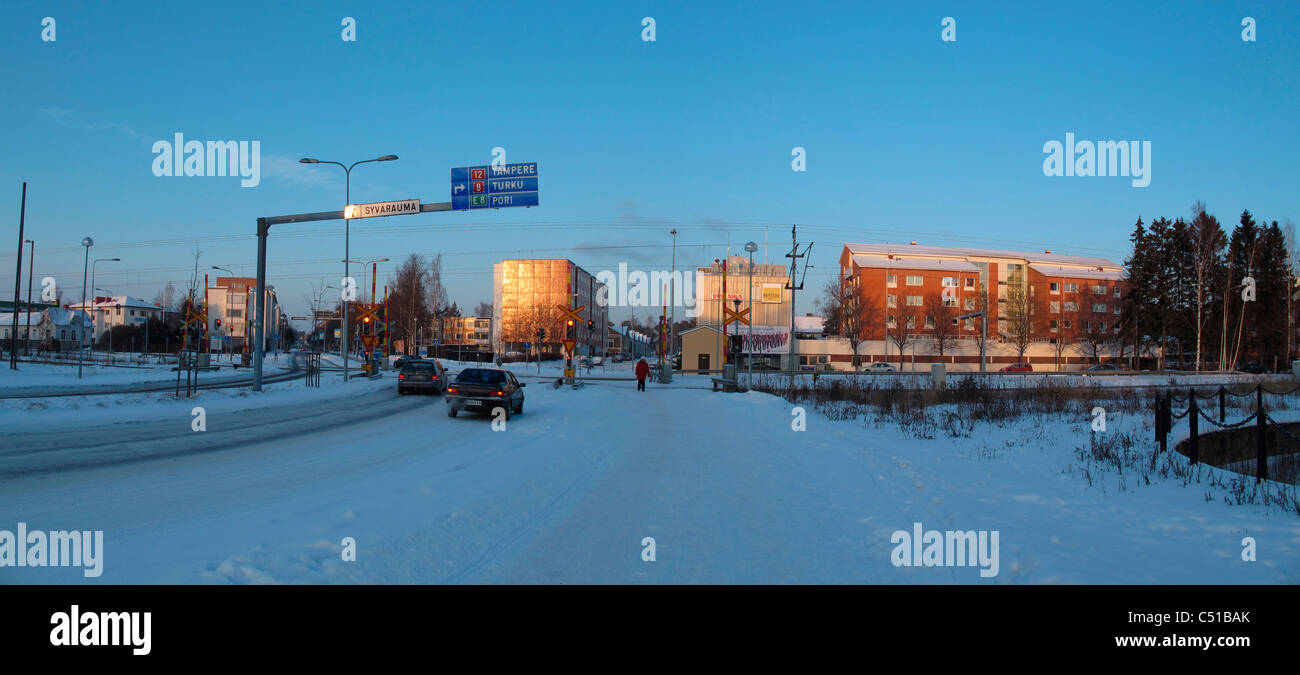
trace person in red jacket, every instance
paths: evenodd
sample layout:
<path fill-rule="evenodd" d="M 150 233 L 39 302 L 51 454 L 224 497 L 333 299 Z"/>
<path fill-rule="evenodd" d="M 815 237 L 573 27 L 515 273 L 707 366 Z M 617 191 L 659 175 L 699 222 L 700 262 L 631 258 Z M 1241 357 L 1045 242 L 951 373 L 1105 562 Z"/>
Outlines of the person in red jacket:
<path fill-rule="evenodd" d="M 649 374 L 649 366 L 643 357 L 638 362 L 635 367 L 635 374 L 637 381 L 637 387 L 638 391 L 645 391 L 645 381 Z"/>

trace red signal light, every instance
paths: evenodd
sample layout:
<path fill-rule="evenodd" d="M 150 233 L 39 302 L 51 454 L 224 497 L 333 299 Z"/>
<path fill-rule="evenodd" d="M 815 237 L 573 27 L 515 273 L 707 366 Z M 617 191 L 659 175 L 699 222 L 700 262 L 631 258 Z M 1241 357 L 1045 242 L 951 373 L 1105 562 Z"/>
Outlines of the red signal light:
<path fill-rule="evenodd" d="M 570 318 L 566 321 L 567 326 L 571 327 L 575 325 L 575 324 L 574 320 Z"/>
<path fill-rule="evenodd" d="M 448 387 L 446 391 L 446 393 L 450 394 L 454 394 L 458 392 L 457 388 L 452 387 Z"/>

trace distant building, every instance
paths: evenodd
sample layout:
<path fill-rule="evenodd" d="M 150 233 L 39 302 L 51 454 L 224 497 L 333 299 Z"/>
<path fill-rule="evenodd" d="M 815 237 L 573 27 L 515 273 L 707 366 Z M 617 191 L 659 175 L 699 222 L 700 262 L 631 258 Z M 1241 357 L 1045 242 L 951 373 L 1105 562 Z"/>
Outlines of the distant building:
<path fill-rule="evenodd" d="M 726 302 L 729 309 L 737 310 L 735 300 L 740 300 L 739 311 L 753 306 L 750 316 L 755 325 L 790 327 L 790 290 L 784 287 L 789 283 L 788 268 L 779 264 L 753 264 L 751 289 L 749 257 L 731 256 L 726 261 Z M 721 328 L 723 296 L 723 264 L 719 262 L 710 266 L 697 268 L 695 282 L 696 324 Z"/>
<path fill-rule="evenodd" d="M 85 304 L 79 303 L 70 306 L 71 309 L 89 311 L 94 323 L 91 339 L 96 339 L 114 327 L 122 325 L 143 327 L 149 319 L 160 320 L 164 319 L 164 309 L 141 299 L 128 296 L 97 296 L 90 302 Z"/>
<path fill-rule="evenodd" d="M 1015 335 L 1009 315 L 1017 296 L 1034 306 L 1030 346 L 1023 359 L 1035 365 L 1062 367 L 1118 355 L 1114 342 L 1126 280 L 1124 267 L 1105 258 L 1059 254 L 919 245 L 913 244 L 844 244 L 840 259 L 840 276 L 848 292 L 856 293 L 862 305 L 878 308 L 869 324 L 864 326 L 858 352 L 864 362 L 898 359 L 897 349 L 886 336 L 905 329 L 910 344 L 905 353 L 907 368 L 937 362 L 971 365 L 978 362 L 979 318 L 950 319 L 955 341 L 941 357 L 934 351 L 935 320 L 926 304 L 936 295 L 956 315 L 976 312 L 987 302 L 989 364 L 1012 364 L 1020 357 L 1009 349 Z"/>
<path fill-rule="evenodd" d="M 50 307 L 37 312 L 32 312 L 30 316 L 26 313 L 19 313 L 17 317 L 18 326 L 17 333 L 19 349 L 36 349 L 44 342 L 47 346 L 56 341 L 58 351 L 76 351 L 83 337 L 88 345 L 91 335 L 92 322 L 84 311 L 58 307 Z M 12 313 L 0 314 L 0 341 L 6 342 L 11 338 L 14 317 Z M 30 336 L 27 328 L 30 320 Z"/>
<path fill-rule="evenodd" d="M 206 299 L 208 306 L 208 328 L 212 351 L 222 350 L 240 351 L 250 344 L 257 310 L 256 278 L 247 277 L 218 277 L 214 286 L 206 289 Z M 264 335 L 266 349 L 276 346 L 275 335 L 282 323 L 282 312 L 273 286 L 268 285 L 264 294 L 267 304 Z"/>
<path fill-rule="evenodd" d="M 558 356 L 563 353 L 560 340 L 565 338 L 566 330 L 559 306 L 582 308 L 578 313 L 579 319 L 573 329 L 573 337 L 576 341 L 575 355 L 601 355 L 606 347 L 607 309 L 596 302 L 599 290 L 605 286 L 588 272 L 568 259 L 526 259 L 522 260 L 505 260 L 494 265 L 494 291 L 491 342 L 496 353 L 524 352 L 530 344 L 542 354 Z M 546 336 L 538 346 L 535 330 L 544 328 Z"/>
<path fill-rule="evenodd" d="M 492 353 L 492 317 L 474 317 L 442 317 L 440 333 L 441 354 L 452 355 L 462 351 L 466 353 L 473 352 Z"/>

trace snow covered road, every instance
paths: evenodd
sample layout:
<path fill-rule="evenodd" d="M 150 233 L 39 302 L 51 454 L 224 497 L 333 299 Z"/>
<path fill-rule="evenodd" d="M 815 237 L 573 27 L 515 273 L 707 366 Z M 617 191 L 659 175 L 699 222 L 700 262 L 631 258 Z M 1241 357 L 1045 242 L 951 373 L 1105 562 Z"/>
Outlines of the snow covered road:
<path fill-rule="evenodd" d="M 971 438 L 913 439 L 895 426 L 831 420 L 807 410 L 807 431 L 792 431 L 792 404 L 762 393 L 724 394 L 678 386 L 636 392 L 633 382 L 600 381 L 575 391 L 529 382 L 525 412 L 498 432 L 485 417 L 447 418 L 441 397 L 397 396 L 391 379 L 336 386 L 258 410 L 255 397 L 212 409 L 206 432 L 190 432 L 188 407 L 176 408 L 167 419 L 109 424 L 99 420 L 42 440 L 65 449 L 42 454 L 37 433 L 0 440 L 0 528 L 105 530 L 104 576 L 85 580 L 78 569 L 0 568 L 0 583 L 1293 583 L 1300 572 L 1300 521 L 1295 515 L 1205 501 L 1205 486 L 1162 483 L 1123 490 L 1089 485 L 1065 469 L 1087 420 L 1043 421 L 981 431 Z M 890 535 L 918 522 L 927 528 L 1000 531 L 1000 573 L 986 580 L 975 567 L 894 567 Z M 1259 562 L 1243 563 L 1238 556 L 1245 533 L 1260 541 Z M 341 560 L 341 541 L 356 539 L 356 563 Z M 1143 421 L 1118 417 L 1113 428 L 1141 430 Z M 655 539 L 655 562 L 642 560 L 646 537 Z"/>

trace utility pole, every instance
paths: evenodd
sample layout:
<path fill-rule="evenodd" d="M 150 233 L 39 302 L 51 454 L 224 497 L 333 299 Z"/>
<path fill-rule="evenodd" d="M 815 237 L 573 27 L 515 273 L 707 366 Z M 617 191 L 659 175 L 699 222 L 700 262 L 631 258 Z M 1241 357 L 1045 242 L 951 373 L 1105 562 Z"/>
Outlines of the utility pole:
<path fill-rule="evenodd" d="M 800 278 L 798 285 L 795 285 L 795 279 L 798 274 L 798 259 L 807 257 L 812 245 L 811 241 L 803 253 L 799 253 L 797 237 L 797 224 L 792 226 L 792 251 L 785 256 L 791 259 L 790 276 L 785 287 L 791 291 L 790 298 L 790 320 L 788 346 L 788 355 L 791 383 L 793 389 L 796 358 L 795 347 L 795 292 L 803 289 L 803 278 Z M 804 275 L 806 276 L 807 266 L 805 262 Z"/>
<path fill-rule="evenodd" d="M 20 212 L 20 225 L 18 237 L 18 252 L 16 266 L 13 318 L 11 333 L 11 343 L 10 366 L 11 370 L 17 370 L 17 341 L 18 311 L 20 300 L 21 278 L 21 254 L 24 239 L 26 182 L 23 182 Z M 30 305 L 27 309 L 30 315 Z"/>

